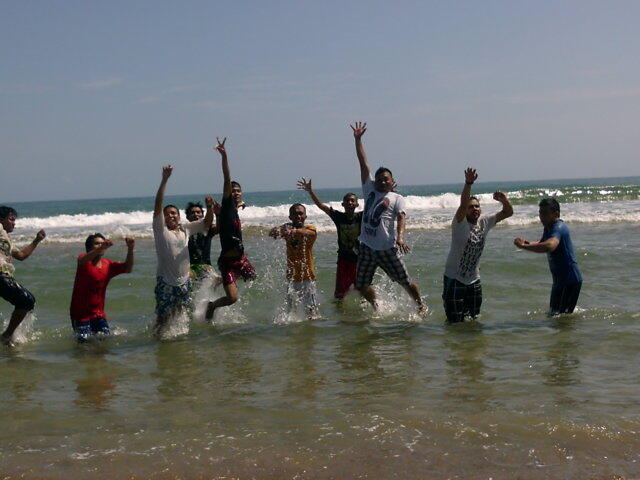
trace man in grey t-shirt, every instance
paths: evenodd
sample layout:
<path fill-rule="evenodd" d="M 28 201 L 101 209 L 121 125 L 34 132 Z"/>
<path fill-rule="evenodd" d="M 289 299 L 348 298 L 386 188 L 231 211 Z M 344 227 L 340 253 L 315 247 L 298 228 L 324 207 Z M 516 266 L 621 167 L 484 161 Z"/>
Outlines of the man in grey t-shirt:
<path fill-rule="evenodd" d="M 466 168 L 465 173 L 465 185 L 462 192 L 460 203 L 452 223 L 452 242 L 445 269 L 444 278 L 443 301 L 448 322 L 463 322 L 465 315 L 474 318 L 479 314 L 482 301 L 482 290 L 479 271 L 479 262 L 489 230 L 499 222 L 513 215 L 513 209 L 505 194 L 499 191 L 494 193 L 493 198 L 503 205 L 502 211 L 488 216 L 481 216 L 481 208 L 477 197 L 471 196 L 471 187 L 477 178 L 476 169 Z"/>

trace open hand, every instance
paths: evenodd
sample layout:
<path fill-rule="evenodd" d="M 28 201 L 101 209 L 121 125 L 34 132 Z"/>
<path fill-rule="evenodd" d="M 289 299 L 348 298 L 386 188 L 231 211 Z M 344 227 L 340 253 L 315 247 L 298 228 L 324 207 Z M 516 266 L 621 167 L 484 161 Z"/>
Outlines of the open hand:
<path fill-rule="evenodd" d="M 478 176 L 475 169 L 468 167 L 465 171 L 465 183 L 470 184 L 472 184 L 477 180 Z"/>
<path fill-rule="evenodd" d="M 222 156 L 226 155 L 225 142 L 226 144 L 226 137 L 224 137 L 222 141 L 217 137 L 216 136 L 217 145 L 218 146 L 214 147 Z"/>
<path fill-rule="evenodd" d="M 167 165 L 162 168 L 162 180 L 165 181 L 171 176 L 173 170 L 173 166 L 171 165 Z"/>
<path fill-rule="evenodd" d="M 397 237 L 396 243 L 397 247 L 400 252 L 400 253 L 405 254 L 409 253 L 411 250 L 410 245 L 406 244 L 403 238 L 399 237 L 398 239 Z"/>
<path fill-rule="evenodd" d="M 221 206 L 218 202 L 213 199 L 212 207 L 215 215 L 219 215 L 221 210 Z"/>
<path fill-rule="evenodd" d="M 352 127 L 354 138 L 359 140 L 366 131 L 366 122 L 355 122 L 355 125 L 350 125 L 351 129 Z"/>
<path fill-rule="evenodd" d="M 135 246 L 135 241 L 133 238 L 125 237 L 125 242 L 128 249 L 133 249 Z"/>
<path fill-rule="evenodd" d="M 211 208 L 213 208 L 214 204 L 214 200 L 212 196 L 207 196 L 204 198 L 206 207 L 210 209 Z"/>
<path fill-rule="evenodd" d="M 46 237 L 46 234 L 44 230 L 42 229 L 37 232 L 35 239 L 36 242 L 39 243 Z"/>
<path fill-rule="evenodd" d="M 310 192 L 312 189 L 312 183 L 311 178 L 307 181 L 303 176 L 297 183 L 297 188 L 300 189 Z"/>

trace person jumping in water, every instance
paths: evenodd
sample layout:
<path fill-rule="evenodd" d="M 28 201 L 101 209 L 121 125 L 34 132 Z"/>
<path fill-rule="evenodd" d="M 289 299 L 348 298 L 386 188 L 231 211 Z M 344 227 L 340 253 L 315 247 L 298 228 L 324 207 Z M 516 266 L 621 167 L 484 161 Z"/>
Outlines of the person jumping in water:
<path fill-rule="evenodd" d="M 76 273 L 70 308 L 70 317 L 78 342 L 87 342 L 93 335 L 109 335 L 110 331 L 105 310 L 105 300 L 107 285 L 112 278 L 123 273 L 129 273 L 133 270 L 135 240 L 126 237 L 127 255 L 125 262 L 118 262 L 103 258 L 105 251 L 114 244 L 99 233 L 88 236 L 85 242 L 86 253 L 78 255 Z"/>
<path fill-rule="evenodd" d="M 190 263 L 188 247 L 189 237 L 194 234 L 207 232 L 213 223 L 213 197 L 205 197 L 207 212 L 203 219 L 181 224 L 179 209 L 173 205 L 166 205 L 163 209 L 164 194 L 167 182 L 174 168 L 170 165 L 166 165 L 162 171 L 162 179 L 155 198 L 153 222 L 153 231 L 158 263 L 157 268 L 157 281 L 155 290 L 156 304 L 156 320 L 155 333 L 161 336 L 171 316 L 187 309 L 191 306 L 191 292 Z"/>
<path fill-rule="evenodd" d="M 297 203 L 291 206 L 289 210 L 289 218 L 292 222 L 273 228 L 269 233 L 272 238 L 283 238 L 286 242 L 287 267 L 286 276 L 288 282 L 287 305 L 287 313 L 293 311 L 297 305 L 302 305 L 309 319 L 318 318 L 318 307 L 315 266 L 313 251 L 313 246 L 317 238 L 317 231 L 314 225 L 305 225 L 307 214 L 304 205 Z"/>
<path fill-rule="evenodd" d="M 492 195 L 494 199 L 502 204 L 502 210 L 492 215 L 481 216 L 481 208 L 478 198 L 471 195 L 471 189 L 478 176 L 475 169 L 467 168 L 465 172 L 465 184 L 461 194 L 460 204 L 452 221 L 451 245 L 445 268 L 443 292 L 442 296 L 446 315 L 449 322 L 462 322 L 467 317 L 475 318 L 479 315 L 482 302 L 482 288 L 480 278 L 479 263 L 488 233 L 495 225 L 513 214 L 513 209 L 509 201 L 504 193 L 497 191 Z"/>
<path fill-rule="evenodd" d="M 560 206 L 555 198 L 545 198 L 539 202 L 539 218 L 544 227 L 542 238 L 537 242 L 530 242 L 522 238 L 515 238 L 514 243 L 518 248 L 537 253 L 546 253 L 553 281 L 550 299 L 550 314 L 555 315 L 569 313 L 573 313 L 579 296 L 583 280 L 576 259 L 568 226 L 560 218 Z"/>
<path fill-rule="evenodd" d="M 343 299 L 349 291 L 355 284 L 359 245 L 358 239 L 360 232 L 363 212 L 354 212 L 359 205 L 357 196 L 353 193 L 344 194 L 342 204 L 344 212 L 337 211 L 322 202 L 313 190 L 311 179 L 302 178 L 298 183 L 298 188 L 307 191 L 316 205 L 333 220 L 337 230 L 338 242 L 338 253 L 336 277 L 334 296 L 337 299 Z"/>
<path fill-rule="evenodd" d="M 38 231 L 33 241 L 21 250 L 15 248 L 8 234 L 14 231 L 17 214 L 16 210 L 7 206 L 0 206 L 0 296 L 15 307 L 5 331 L 0 336 L 0 343 L 13 348 L 13 334 L 28 313 L 33 310 L 35 303 L 35 297 L 14 278 L 15 267 L 12 263 L 12 259 L 22 261 L 28 258 L 46 236 L 45 230 Z"/>
<path fill-rule="evenodd" d="M 414 301 L 420 313 L 426 313 L 426 308 L 419 294 L 418 286 L 410 279 L 400 254 L 408 253 L 410 249 L 404 240 L 406 217 L 403 197 L 393 191 L 395 184 L 392 173 L 388 168 L 380 167 L 375 173 L 374 179 L 372 179 L 361 136 L 366 132 L 366 123 L 356 122 L 355 126 L 351 125 L 355 141 L 356 151 L 360 168 L 362 185 L 365 202 L 361 229 L 356 281 L 355 286 L 372 306 L 377 309 L 377 303 L 375 291 L 371 285 L 377 267 L 381 267 L 392 280 L 402 285 Z"/>
<path fill-rule="evenodd" d="M 245 208 L 242 199 L 242 190 L 239 183 L 231 180 L 230 170 L 225 145 L 226 137 L 221 141 L 217 138 L 217 145 L 215 149 L 220 153 L 224 180 L 223 189 L 223 195 L 218 222 L 221 250 L 218 262 L 218 266 L 222 279 L 225 295 L 213 302 L 209 302 L 206 313 L 206 318 L 211 321 L 217 308 L 234 304 L 239 299 L 237 283 L 237 279 L 241 278 L 245 281 L 256 279 L 256 273 L 254 268 L 245 253 L 242 237 L 242 230 L 237 208 Z"/>

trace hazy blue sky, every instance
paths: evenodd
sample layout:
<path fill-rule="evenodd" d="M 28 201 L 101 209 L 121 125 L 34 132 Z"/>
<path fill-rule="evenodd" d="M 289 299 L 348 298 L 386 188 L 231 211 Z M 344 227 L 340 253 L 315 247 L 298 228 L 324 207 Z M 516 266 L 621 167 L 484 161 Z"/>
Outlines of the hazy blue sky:
<path fill-rule="evenodd" d="M 370 127 L 364 139 L 372 166 L 390 166 L 400 184 L 444 183 L 461 180 L 464 166 L 477 166 L 481 180 L 516 180 L 567 177 L 640 175 L 640 66 L 638 62 L 640 1 L 368 1 L 336 1 L 70 2 L 41 1 L 3 2 L 0 20 L 1 71 L 0 76 L 0 201 L 152 195 L 157 187 L 161 165 L 171 162 L 176 167 L 168 193 L 221 191 L 219 156 L 211 150 L 216 135 L 227 136 L 233 176 L 248 190 L 291 189 L 300 175 L 311 176 L 317 188 L 358 185 L 358 175 L 349 121 L 366 120 Z"/>

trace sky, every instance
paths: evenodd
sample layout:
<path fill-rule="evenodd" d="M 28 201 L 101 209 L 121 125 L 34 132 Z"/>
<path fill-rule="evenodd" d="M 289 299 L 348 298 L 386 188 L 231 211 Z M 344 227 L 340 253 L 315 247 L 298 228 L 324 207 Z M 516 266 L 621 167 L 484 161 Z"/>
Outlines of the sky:
<path fill-rule="evenodd" d="M 249 191 L 293 189 L 299 176 L 312 177 L 316 188 L 353 187 L 360 181 L 349 122 L 360 120 L 369 124 L 363 141 L 372 167 L 389 166 L 400 185 L 462 182 L 465 166 L 477 167 L 480 181 L 574 178 L 640 175 L 638 142 L 640 138 L 640 38 L 637 27 L 640 5 L 637 1 L 354 1 L 220 1 L 146 2 L 27 1 L 3 3 L 0 24 L 0 202 L 154 195 L 164 163 L 175 165 L 167 194 L 220 192 L 222 184 L 219 155 L 212 150 L 216 136 L 226 137 L 232 175 Z"/>

